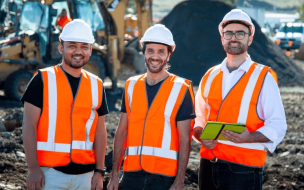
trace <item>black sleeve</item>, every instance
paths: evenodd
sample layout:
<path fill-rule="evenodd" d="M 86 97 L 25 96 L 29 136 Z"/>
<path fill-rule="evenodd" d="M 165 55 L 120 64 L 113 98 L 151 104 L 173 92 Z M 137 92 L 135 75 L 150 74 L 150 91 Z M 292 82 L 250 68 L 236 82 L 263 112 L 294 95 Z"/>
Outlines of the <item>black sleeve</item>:
<path fill-rule="evenodd" d="M 196 117 L 195 112 L 194 106 L 192 100 L 189 90 L 187 90 L 186 94 L 183 101 L 177 114 L 176 121 L 181 121 L 189 119 L 194 119 Z"/>
<path fill-rule="evenodd" d="M 98 116 L 102 116 L 108 114 L 109 110 L 108 112 L 108 108 L 106 96 L 105 89 L 103 88 L 102 103 L 100 107 L 98 108 L 97 113 L 98 111 Z"/>
<path fill-rule="evenodd" d="M 42 109 L 43 105 L 43 86 L 42 75 L 40 71 L 38 71 L 38 73 L 32 78 L 28 84 L 26 89 L 21 99 L 21 102 L 24 104 L 25 101 L 41 109 Z"/>
<path fill-rule="evenodd" d="M 127 113 L 125 103 L 125 91 L 123 91 L 122 98 L 122 100 L 120 112 Z"/>

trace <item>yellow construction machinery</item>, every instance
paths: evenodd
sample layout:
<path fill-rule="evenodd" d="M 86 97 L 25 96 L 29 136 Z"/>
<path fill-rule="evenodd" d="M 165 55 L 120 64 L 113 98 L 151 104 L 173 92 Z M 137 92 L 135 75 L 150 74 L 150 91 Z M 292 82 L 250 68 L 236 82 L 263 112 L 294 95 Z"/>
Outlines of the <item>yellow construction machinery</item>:
<path fill-rule="evenodd" d="M 23 1 L 21 0 L 0 0 L 0 37 L 3 37 L 8 35 L 9 34 L 14 32 L 15 30 L 15 25 L 17 24 L 18 20 L 19 19 L 15 18 L 20 16 L 20 12 L 22 5 Z"/>
<path fill-rule="evenodd" d="M 62 57 L 58 50 L 60 29 L 55 24 L 56 20 L 62 9 L 66 9 L 71 18 L 78 18 L 82 19 L 91 26 L 97 43 L 93 43 L 93 52 L 88 63 L 84 68 L 102 78 L 109 77 L 112 82 L 112 89 L 116 91 L 117 85 L 117 72 L 121 65 L 130 66 L 137 69 L 138 72 L 143 72 L 145 67 L 143 57 L 139 52 L 139 48 L 138 41 L 142 36 L 146 29 L 152 25 L 152 16 L 151 12 L 152 0 L 136 0 L 137 12 L 137 17 L 138 37 L 126 44 L 124 39 L 125 33 L 125 13 L 129 0 L 37 0 L 29 0 L 23 2 L 19 23 L 15 28 L 15 32 L 8 35 L 4 38 L 0 38 L 0 88 L 4 89 L 6 97 L 12 99 L 19 99 L 25 90 L 27 85 L 33 74 L 38 69 L 57 64 L 61 62 Z"/>

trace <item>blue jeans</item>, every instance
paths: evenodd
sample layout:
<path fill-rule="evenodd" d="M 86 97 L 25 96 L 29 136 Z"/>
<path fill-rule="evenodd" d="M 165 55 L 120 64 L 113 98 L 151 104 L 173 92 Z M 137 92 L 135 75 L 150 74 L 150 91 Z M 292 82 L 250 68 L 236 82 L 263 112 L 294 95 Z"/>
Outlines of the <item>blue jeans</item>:
<path fill-rule="evenodd" d="M 124 173 L 119 185 L 119 190 L 168 190 L 171 186 L 173 183 L 175 179 L 175 177 L 171 177 L 154 174 L 149 173 L 142 170 L 141 171 L 133 172 L 124 172 Z"/>
<path fill-rule="evenodd" d="M 253 167 L 249 167 L 220 160 L 219 162 L 213 163 L 206 159 L 201 159 L 200 163 L 199 178 L 199 189 L 202 190 L 250 190 L 248 189 L 255 190 L 262 190 L 262 184 L 263 168 Z"/>

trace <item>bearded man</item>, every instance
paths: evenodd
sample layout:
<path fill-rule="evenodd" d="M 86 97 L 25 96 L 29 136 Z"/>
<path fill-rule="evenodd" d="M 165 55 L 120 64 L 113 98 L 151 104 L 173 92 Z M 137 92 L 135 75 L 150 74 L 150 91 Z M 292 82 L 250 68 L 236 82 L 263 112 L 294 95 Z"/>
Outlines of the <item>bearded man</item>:
<path fill-rule="evenodd" d="M 105 126 L 105 116 L 108 112 L 107 104 L 102 80 L 96 76 L 82 69 L 91 56 L 94 39 L 90 26 L 80 19 L 76 19 L 67 24 L 64 28 L 59 38 L 61 43 L 58 48 L 63 57 L 61 63 L 55 66 L 40 69 L 30 82 L 21 100 L 24 104 L 23 137 L 24 145 L 28 168 L 27 186 L 28 190 L 53 189 L 60 189 L 73 190 L 80 189 L 85 190 L 94 189 L 103 190 L 104 162 L 107 138 Z"/>
<path fill-rule="evenodd" d="M 190 132 L 193 126 L 192 121 L 195 116 L 194 111 L 194 98 L 191 81 L 177 76 L 168 72 L 166 66 L 169 59 L 175 48 L 175 44 L 171 32 L 163 25 L 157 24 L 148 29 L 141 40 L 142 49 L 145 58 L 147 70 L 145 74 L 132 77 L 126 82 L 125 92 L 122 97 L 121 114 L 120 121 L 115 135 L 114 146 L 114 152 L 112 176 L 108 188 L 110 190 L 132 190 L 151 189 L 159 190 L 178 189 L 182 190 L 189 156 L 191 139 Z M 119 184 L 119 171 L 124 155 L 123 176 Z"/>
<path fill-rule="evenodd" d="M 227 54 L 227 58 L 220 64 L 209 69 L 202 79 L 197 93 L 195 99 L 195 105 L 197 117 L 195 120 L 194 133 L 194 138 L 202 144 L 200 152 L 201 158 L 199 176 L 199 189 L 212 190 L 218 189 L 235 190 L 253 189 L 258 190 L 262 188 L 262 184 L 263 166 L 266 160 L 266 148 L 271 152 L 275 151 L 276 146 L 281 142 L 285 135 L 287 127 L 284 110 L 280 96 L 276 75 L 272 69 L 264 65 L 253 62 L 247 52 L 247 48 L 252 44 L 255 28 L 250 18 L 246 13 L 239 9 L 235 9 L 226 14 L 223 20 L 219 25 L 219 30 L 221 37 L 222 44 Z M 241 134 L 227 130 L 220 132 L 228 140 L 200 139 L 200 136 L 207 121 L 215 122 L 241 124 L 245 125 L 245 129 Z"/>

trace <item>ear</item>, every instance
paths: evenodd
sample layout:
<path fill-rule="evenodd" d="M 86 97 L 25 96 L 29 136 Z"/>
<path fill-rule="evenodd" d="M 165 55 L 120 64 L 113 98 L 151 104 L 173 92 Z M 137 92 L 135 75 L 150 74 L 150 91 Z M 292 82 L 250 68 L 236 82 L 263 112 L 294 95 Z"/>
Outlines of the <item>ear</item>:
<path fill-rule="evenodd" d="M 252 43 L 253 39 L 253 35 L 250 35 L 248 39 L 248 45 L 249 47 Z"/>
<path fill-rule="evenodd" d="M 221 40 L 223 47 L 224 45 L 224 40 L 225 40 L 222 34 L 221 36 Z"/>
<path fill-rule="evenodd" d="M 169 61 L 172 54 L 172 52 L 170 52 L 168 53 L 167 62 Z"/>
<path fill-rule="evenodd" d="M 90 57 L 92 54 L 92 43 L 90 46 Z"/>
<path fill-rule="evenodd" d="M 63 48 L 62 44 L 60 43 L 58 47 L 59 53 L 62 54 Z"/>

